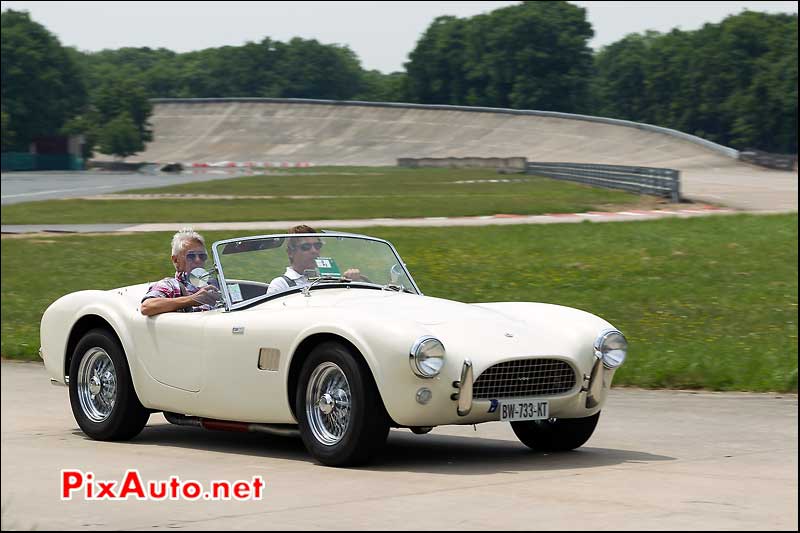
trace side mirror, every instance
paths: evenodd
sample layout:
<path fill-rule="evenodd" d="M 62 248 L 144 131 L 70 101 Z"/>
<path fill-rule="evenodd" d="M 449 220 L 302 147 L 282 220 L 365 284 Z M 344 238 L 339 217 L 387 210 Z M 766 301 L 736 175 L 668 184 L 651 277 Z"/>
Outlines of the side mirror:
<path fill-rule="evenodd" d="M 390 277 L 391 283 L 397 285 L 404 276 L 404 273 L 402 268 L 399 264 L 395 263 L 390 270 Z"/>
<path fill-rule="evenodd" d="M 189 282 L 196 287 L 201 288 L 210 284 L 210 279 L 214 276 L 214 271 L 210 272 L 202 268 L 198 267 L 189 272 L 188 275 Z"/>

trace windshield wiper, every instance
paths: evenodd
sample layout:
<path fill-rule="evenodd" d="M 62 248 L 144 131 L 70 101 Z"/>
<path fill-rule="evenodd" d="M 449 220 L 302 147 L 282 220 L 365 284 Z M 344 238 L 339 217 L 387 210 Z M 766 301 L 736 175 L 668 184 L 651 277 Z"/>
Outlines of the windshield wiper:
<path fill-rule="evenodd" d="M 344 282 L 348 283 L 352 282 L 352 280 L 343 276 L 326 275 L 315 278 L 312 283 L 302 288 L 303 295 L 309 298 L 310 294 L 310 290 L 316 285 L 321 282 Z"/>
<path fill-rule="evenodd" d="M 383 285 L 381 288 L 383 290 L 391 290 L 399 292 L 406 292 L 412 294 L 414 294 L 414 292 L 400 285 L 390 283 L 390 284 Z"/>

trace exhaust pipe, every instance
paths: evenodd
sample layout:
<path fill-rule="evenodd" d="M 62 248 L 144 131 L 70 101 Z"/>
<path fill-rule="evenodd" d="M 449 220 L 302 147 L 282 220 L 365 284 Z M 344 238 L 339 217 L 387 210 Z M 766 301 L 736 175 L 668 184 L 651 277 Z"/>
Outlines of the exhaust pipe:
<path fill-rule="evenodd" d="M 243 432 L 255 432 L 281 436 L 296 437 L 300 435 L 297 426 L 289 424 L 274 424 L 252 423 L 211 419 L 190 416 L 164 411 L 163 413 L 168 422 L 175 425 L 197 427 L 201 427 L 208 430 Z"/>

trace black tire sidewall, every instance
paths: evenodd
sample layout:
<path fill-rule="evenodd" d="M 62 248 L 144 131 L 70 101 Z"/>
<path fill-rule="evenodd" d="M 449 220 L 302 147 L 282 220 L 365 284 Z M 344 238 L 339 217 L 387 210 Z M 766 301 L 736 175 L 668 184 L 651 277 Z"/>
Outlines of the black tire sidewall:
<path fill-rule="evenodd" d="M 295 395 L 295 406 L 302 440 L 310 453 L 322 463 L 332 466 L 357 465 L 367 461 L 387 438 L 388 426 L 383 405 L 370 373 L 362 367 L 350 351 L 339 343 L 329 342 L 318 346 L 310 353 L 301 370 Z M 323 362 L 332 362 L 341 369 L 347 379 L 351 395 L 351 410 L 349 424 L 344 436 L 339 442 L 331 446 L 320 443 L 314 436 L 310 428 L 305 408 L 306 392 L 311 374 Z"/>
<path fill-rule="evenodd" d="M 555 452 L 572 450 L 581 446 L 587 442 L 594 432 L 600 416 L 600 411 L 588 417 L 573 419 L 562 419 L 539 421 L 511 422 L 512 429 L 521 442 L 533 450 Z"/>
<path fill-rule="evenodd" d="M 97 440 L 126 440 L 139 433 L 146 423 L 149 413 L 140 403 L 134 389 L 127 361 L 122 347 L 116 337 L 105 330 L 97 329 L 90 331 L 81 338 L 73 353 L 69 371 L 70 382 L 69 395 L 73 414 L 81 429 L 90 437 Z M 117 387 L 115 402 L 110 415 L 99 423 L 92 420 L 83 412 L 78 396 L 78 369 L 83 358 L 90 349 L 95 347 L 102 348 L 113 362 L 116 375 Z"/>

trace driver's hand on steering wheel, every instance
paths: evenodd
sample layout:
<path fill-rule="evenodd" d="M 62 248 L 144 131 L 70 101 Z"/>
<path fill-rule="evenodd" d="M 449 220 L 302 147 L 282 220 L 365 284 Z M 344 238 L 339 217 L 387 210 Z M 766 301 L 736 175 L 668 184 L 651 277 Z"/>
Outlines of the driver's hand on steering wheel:
<path fill-rule="evenodd" d="M 358 281 L 371 282 L 368 278 L 360 273 L 360 269 L 352 268 L 345 271 L 343 275 L 344 277 L 354 281 Z"/>
<path fill-rule="evenodd" d="M 209 305 L 214 306 L 220 299 L 220 292 L 214 287 L 209 285 L 203 287 L 191 295 L 192 299 L 200 305 Z"/>
<path fill-rule="evenodd" d="M 349 269 L 344 272 L 343 277 L 347 278 L 354 281 L 361 281 L 360 269 Z"/>

